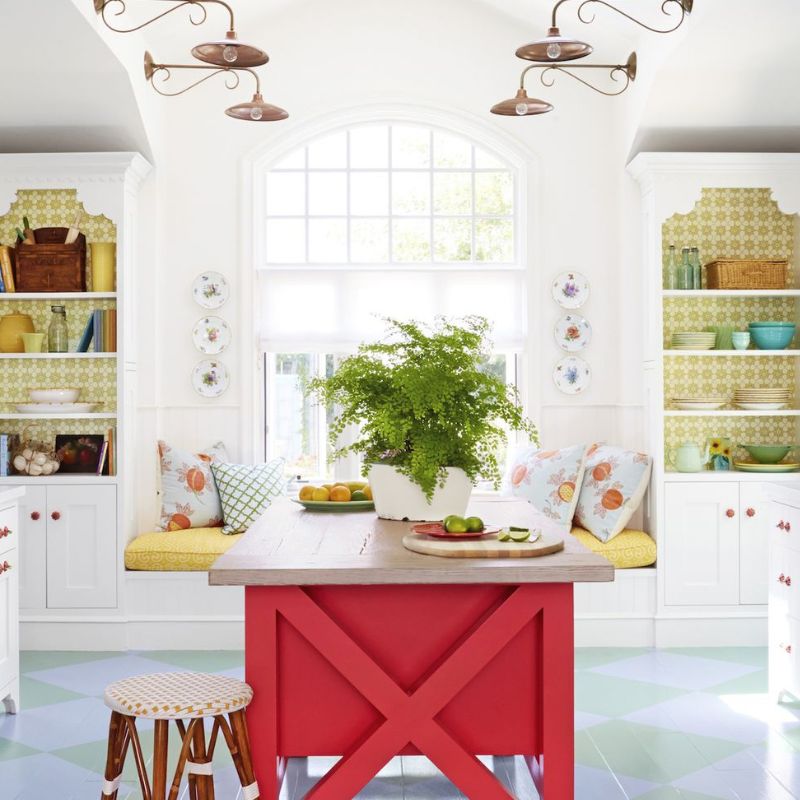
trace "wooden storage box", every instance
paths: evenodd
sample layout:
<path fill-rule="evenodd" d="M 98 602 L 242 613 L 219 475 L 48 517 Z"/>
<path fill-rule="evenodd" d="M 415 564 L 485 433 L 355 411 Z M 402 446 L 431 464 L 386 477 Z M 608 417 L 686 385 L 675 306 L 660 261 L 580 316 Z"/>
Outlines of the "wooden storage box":
<path fill-rule="evenodd" d="M 86 238 L 81 233 L 73 244 L 64 244 L 68 228 L 40 228 L 34 232 L 36 244 L 17 244 L 15 251 L 16 258 L 15 281 L 17 292 L 86 292 Z"/>
<path fill-rule="evenodd" d="M 718 259 L 706 265 L 706 289 L 732 289 L 747 290 L 770 289 L 785 289 L 787 284 L 788 260 L 728 260 Z"/>

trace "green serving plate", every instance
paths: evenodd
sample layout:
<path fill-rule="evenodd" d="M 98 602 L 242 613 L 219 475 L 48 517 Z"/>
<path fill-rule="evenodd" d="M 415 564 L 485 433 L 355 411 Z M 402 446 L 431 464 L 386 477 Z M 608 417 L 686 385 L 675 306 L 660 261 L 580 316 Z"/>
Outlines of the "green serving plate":
<path fill-rule="evenodd" d="M 374 510 L 374 501 L 367 500 L 357 501 L 338 502 L 334 501 L 318 501 L 293 499 L 293 502 L 298 503 L 308 510 L 314 511 L 339 513 Z"/>
<path fill-rule="evenodd" d="M 734 469 L 738 471 L 757 473 L 782 473 L 795 472 L 800 470 L 800 463 L 758 464 L 760 463 L 738 462 L 734 461 Z"/>

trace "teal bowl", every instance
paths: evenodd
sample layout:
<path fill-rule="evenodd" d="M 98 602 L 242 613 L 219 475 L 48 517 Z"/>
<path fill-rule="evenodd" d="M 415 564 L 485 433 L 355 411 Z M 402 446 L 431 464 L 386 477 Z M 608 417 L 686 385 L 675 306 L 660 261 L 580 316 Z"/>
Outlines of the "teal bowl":
<path fill-rule="evenodd" d="M 764 445 L 741 445 L 753 458 L 757 463 L 766 464 L 776 464 L 783 460 L 790 451 L 793 446 L 789 445 L 774 445 L 770 446 Z"/>
<path fill-rule="evenodd" d="M 779 350 L 786 349 L 791 343 L 794 337 L 796 329 L 796 325 L 791 323 L 769 324 L 756 324 L 749 325 L 752 340 L 756 347 L 761 350 Z"/>

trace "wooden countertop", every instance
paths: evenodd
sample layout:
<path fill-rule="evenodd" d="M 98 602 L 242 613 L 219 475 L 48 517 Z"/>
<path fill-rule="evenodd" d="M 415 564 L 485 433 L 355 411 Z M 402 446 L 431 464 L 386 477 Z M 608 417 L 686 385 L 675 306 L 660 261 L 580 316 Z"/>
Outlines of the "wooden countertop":
<path fill-rule="evenodd" d="M 565 534 L 565 551 L 534 559 L 475 559 L 441 558 L 413 553 L 403 548 L 402 539 L 413 524 L 379 519 L 373 512 L 325 513 L 307 511 L 287 498 L 282 498 L 269 508 L 234 547 L 216 561 L 209 572 L 209 584 L 214 585 L 328 585 L 522 583 L 585 582 L 606 582 L 614 580 L 614 568 L 608 561 L 584 548 L 570 534 Z M 527 502 L 511 499 L 480 499 L 471 503 L 469 513 L 481 516 L 487 524 L 542 526 L 542 520 Z"/>

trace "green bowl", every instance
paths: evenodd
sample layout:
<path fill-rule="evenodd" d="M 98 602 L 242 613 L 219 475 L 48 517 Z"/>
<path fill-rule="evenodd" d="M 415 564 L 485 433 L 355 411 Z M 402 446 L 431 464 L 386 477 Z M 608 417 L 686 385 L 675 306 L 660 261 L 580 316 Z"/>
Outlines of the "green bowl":
<path fill-rule="evenodd" d="M 753 457 L 756 462 L 763 464 L 776 464 L 783 460 L 788 453 L 793 449 L 794 445 L 741 445 Z"/>

